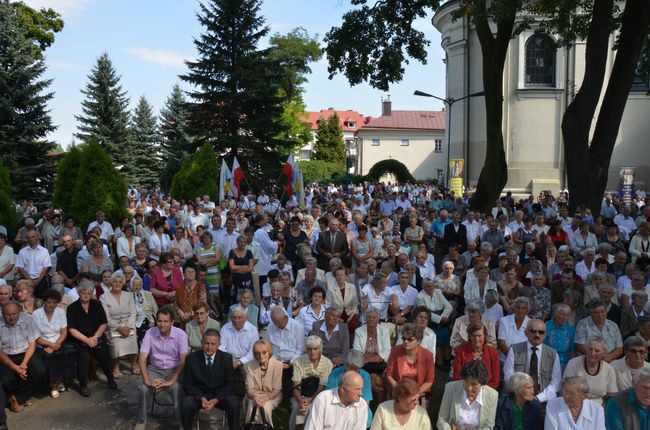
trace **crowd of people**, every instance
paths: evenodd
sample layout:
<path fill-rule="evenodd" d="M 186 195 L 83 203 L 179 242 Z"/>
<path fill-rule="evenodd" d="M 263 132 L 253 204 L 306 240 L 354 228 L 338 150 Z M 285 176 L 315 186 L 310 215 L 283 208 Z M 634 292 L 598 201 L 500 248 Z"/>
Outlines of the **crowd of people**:
<path fill-rule="evenodd" d="M 82 396 L 92 396 L 87 382 L 101 369 L 109 389 L 119 389 L 125 371 L 141 377 L 136 428 L 143 429 L 156 406 L 170 406 L 181 428 L 191 430 L 197 415 L 223 411 L 230 429 L 239 429 L 241 421 L 273 424 L 276 409 L 284 400 L 290 404 L 289 429 L 458 429 L 650 429 L 650 364 L 647 357 L 650 338 L 650 199 L 639 193 L 633 202 L 622 203 L 607 194 L 597 217 L 582 205 L 570 214 L 566 192 L 556 197 L 549 192 L 517 201 L 508 192 L 486 213 L 473 212 L 469 201 L 432 184 L 379 184 L 343 187 L 310 187 L 304 209 L 291 197 L 283 206 L 275 195 L 249 193 L 214 203 L 207 195 L 192 201 L 176 200 L 157 191 L 130 190 L 125 203 L 130 215 L 112 225 L 101 210 L 88 226 L 77 226 L 75 218 L 50 207 L 40 213 L 30 203 L 16 207 L 24 223 L 11 235 L 0 225 L 0 402 L 15 412 L 22 411 L 36 387 L 46 383 L 53 399 L 74 385 Z M 431 405 L 435 374 L 447 381 L 440 405 Z M 2 408 L 0 428 L 8 428 Z M 437 418 L 428 413 L 439 408 Z"/>

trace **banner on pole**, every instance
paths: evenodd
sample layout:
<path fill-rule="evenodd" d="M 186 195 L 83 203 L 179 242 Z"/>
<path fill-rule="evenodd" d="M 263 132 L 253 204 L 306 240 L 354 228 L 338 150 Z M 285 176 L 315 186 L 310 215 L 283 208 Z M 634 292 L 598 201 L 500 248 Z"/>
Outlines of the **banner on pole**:
<path fill-rule="evenodd" d="M 619 186 L 618 193 L 620 201 L 625 204 L 629 204 L 633 201 L 635 192 L 634 186 L 635 176 L 635 167 L 621 167 L 619 171 Z"/>
<path fill-rule="evenodd" d="M 451 159 L 449 168 L 450 174 L 449 183 L 450 191 L 454 193 L 456 197 L 463 195 L 464 159 Z"/>

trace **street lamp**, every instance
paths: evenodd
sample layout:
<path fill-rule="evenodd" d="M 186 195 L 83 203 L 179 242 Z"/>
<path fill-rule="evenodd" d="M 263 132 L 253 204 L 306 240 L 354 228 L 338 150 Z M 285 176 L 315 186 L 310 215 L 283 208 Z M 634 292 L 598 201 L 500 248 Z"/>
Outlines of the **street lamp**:
<path fill-rule="evenodd" d="M 450 181 L 449 183 L 450 173 L 450 156 L 451 134 L 451 127 L 452 109 L 453 104 L 459 101 L 470 98 L 474 97 L 483 96 L 486 91 L 482 91 L 470 94 L 457 99 L 450 97 L 446 99 L 417 90 L 414 93 L 415 96 L 430 97 L 441 101 L 448 105 L 448 116 L 449 120 L 448 122 L 449 126 L 447 132 L 448 141 L 447 148 L 446 178 L 446 188 L 449 189 Z"/>

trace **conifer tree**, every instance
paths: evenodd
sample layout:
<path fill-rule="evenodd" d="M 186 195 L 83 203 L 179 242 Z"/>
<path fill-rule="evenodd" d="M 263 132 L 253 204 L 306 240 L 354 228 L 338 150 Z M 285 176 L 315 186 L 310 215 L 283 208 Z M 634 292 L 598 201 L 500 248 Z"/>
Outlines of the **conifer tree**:
<path fill-rule="evenodd" d="M 345 163 L 345 145 L 342 128 L 340 124 L 340 118 L 335 112 L 328 118 L 320 118 L 318 121 L 318 128 L 316 136 L 317 143 L 314 146 L 314 154 L 312 159 L 336 163 Z"/>
<path fill-rule="evenodd" d="M 127 164 L 128 168 L 126 175 L 132 177 L 132 185 L 139 186 L 155 186 L 158 182 L 158 175 L 159 157 L 157 153 L 159 138 L 157 123 L 157 119 L 153 113 L 152 107 L 143 95 L 142 95 L 132 117 L 131 132 L 131 144 L 129 150 L 130 156 Z"/>
<path fill-rule="evenodd" d="M 50 117 L 47 105 L 53 94 L 46 91 L 52 81 L 41 78 L 46 69 L 43 60 L 34 55 L 34 41 L 29 37 L 25 28 L 18 15 L 18 9 L 8 2 L 0 1 L 0 161 L 10 172 L 13 196 L 16 200 L 31 199 L 38 201 L 48 201 L 51 191 L 54 169 L 54 165 L 47 154 L 55 145 L 46 136 L 55 129 Z"/>
<path fill-rule="evenodd" d="M 162 159 L 160 165 L 162 168 L 159 173 L 160 177 L 160 184 L 163 190 L 168 190 L 171 185 L 172 178 L 180 170 L 182 160 L 194 149 L 192 146 L 192 139 L 188 132 L 187 118 L 188 114 L 187 106 L 187 102 L 179 85 L 175 85 L 172 90 L 160 112 L 160 155 Z"/>
<path fill-rule="evenodd" d="M 117 165 L 128 168 L 130 153 L 127 149 L 129 138 L 128 123 L 129 125 L 128 98 L 120 84 L 120 79 L 107 53 L 103 53 L 99 58 L 88 77 L 89 81 L 81 91 L 85 98 L 82 104 L 82 115 L 76 116 L 79 131 L 75 136 L 83 142 L 97 141 Z"/>
<path fill-rule="evenodd" d="M 285 126 L 280 120 L 283 110 L 279 93 L 282 70 L 274 59 L 270 58 L 268 50 L 260 50 L 258 44 L 269 32 L 260 13 L 261 0 L 206 0 L 200 7 L 198 18 L 205 31 L 194 41 L 199 54 L 196 60 L 188 62 L 189 73 L 180 77 L 194 87 L 189 93 L 194 102 L 190 109 L 190 122 L 192 135 L 196 138 L 195 146 L 210 143 L 219 156 L 237 156 L 249 178 L 266 179 L 277 176 L 285 154 L 293 143 L 280 138 Z"/>
<path fill-rule="evenodd" d="M 57 164 L 53 190 L 53 206 L 63 209 L 64 213 L 70 213 L 72 209 L 72 201 L 78 172 L 81 164 L 82 156 L 80 148 L 73 144 L 69 149 L 66 154 Z"/>

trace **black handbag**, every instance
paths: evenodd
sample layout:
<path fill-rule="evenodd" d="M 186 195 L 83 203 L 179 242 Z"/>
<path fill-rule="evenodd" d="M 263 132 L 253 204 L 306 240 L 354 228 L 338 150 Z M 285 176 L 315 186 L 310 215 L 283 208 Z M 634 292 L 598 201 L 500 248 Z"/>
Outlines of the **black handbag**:
<path fill-rule="evenodd" d="M 251 414 L 250 421 L 245 426 L 245 430 L 273 430 L 273 427 L 268 423 L 267 418 L 265 412 L 263 408 L 259 408 L 260 414 L 262 418 L 262 423 L 254 423 L 254 421 L 258 411 L 258 406 L 254 406 Z"/>

